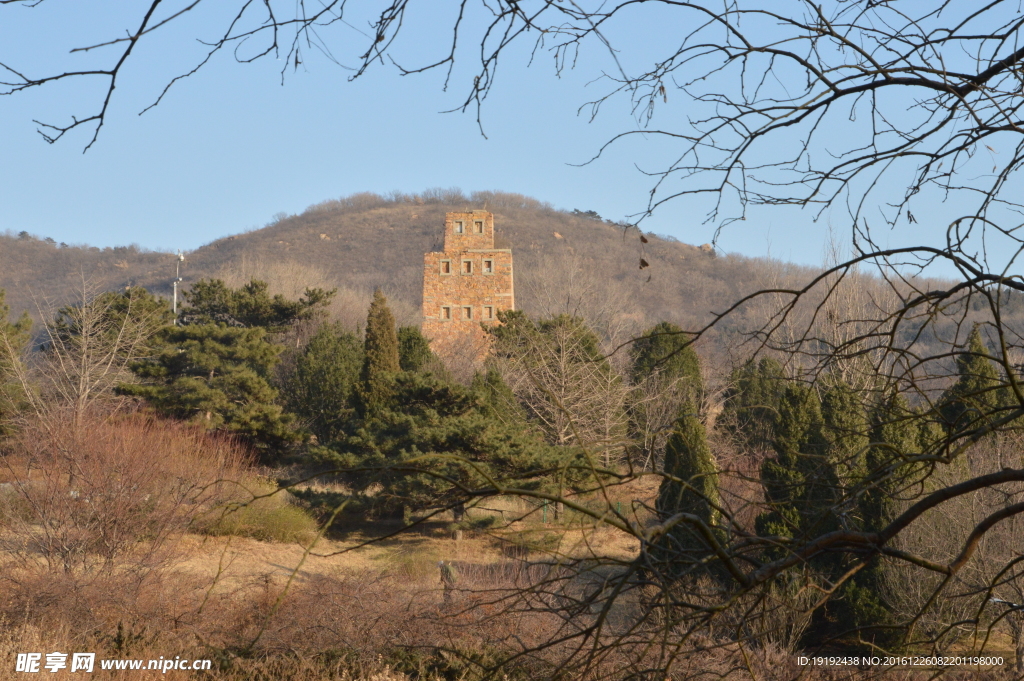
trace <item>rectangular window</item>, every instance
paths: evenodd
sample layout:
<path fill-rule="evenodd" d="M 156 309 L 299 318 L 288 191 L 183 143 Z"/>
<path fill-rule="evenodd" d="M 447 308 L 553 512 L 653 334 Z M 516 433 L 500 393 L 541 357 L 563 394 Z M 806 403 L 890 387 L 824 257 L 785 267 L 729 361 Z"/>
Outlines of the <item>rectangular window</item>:
<path fill-rule="evenodd" d="M 454 232 L 457 234 L 462 234 L 464 231 L 464 225 L 463 221 L 454 221 Z"/>
<path fill-rule="evenodd" d="M 464 260 L 462 264 L 463 264 L 463 274 L 472 274 L 472 261 Z"/>
<path fill-rule="evenodd" d="M 483 311 L 484 309 L 484 319 L 490 320 L 494 320 L 494 310 L 493 306 L 484 306 Z"/>
<path fill-rule="evenodd" d="M 483 234 L 484 230 L 484 225 L 483 221 L 475 221 L 474 224 L 476 234 Z"/>
<path fill-rule="evenodd" d="M 442 260 L 440 264 L 440 274 L 451 274 L 451 260 Z"/>
<path fill-rule="evenodd" d="M 441 313 L 440 318 L 443 320 L 451 320 L 451 306 L 441 306 Z"/>
<path fill-rule="evenodd" d="M 467 320 L 472 320 L 472 307 L 466 305 L 463 309 L 463 318 Z"/>
<path fill-rule="evenodd" d="M 483 260 L 483 266 L 482 271 L 486 274 L 493 273 L 493 260 Z"/>

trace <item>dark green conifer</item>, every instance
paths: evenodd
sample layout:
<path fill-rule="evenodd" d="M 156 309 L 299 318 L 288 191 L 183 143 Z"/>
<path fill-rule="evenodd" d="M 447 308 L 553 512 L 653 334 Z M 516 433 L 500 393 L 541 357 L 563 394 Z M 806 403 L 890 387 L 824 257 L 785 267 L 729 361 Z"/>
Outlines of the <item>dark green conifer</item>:
<path fill-rule="evenodd" d="M 999 404 L 999 375 L 981 335 L 979 326 L 975 325 L 970 334 L 966 350 L 958 354 L 956 360 L 957 382 L 944 393 L 940 402 L 939 409 L 948 434 L 953 435 L 981 427 L 991 419 Z"/>
<path fill-rule="evenodd" d="M 630 393 L 627 405 L 630 433 L 635 448 L 634 459 L 646 466 L 651 462 L 656 466 L 662 452 L 665 432 L 672 422 L 666 420 L 676 416 L 686 401 L 699 405 L 703 390 L 700 360 L 690 343 L 691 338 L 674 324 L 662 322 L 648 330 L 634 342 L 630 352 L 631 357 L 630 376 L 634 389 Z"/>
<path fill-rule="evenodd" d="M 913 472 L 908 465 L 900 464 L 906 457 L 918 452 L 921 425 L 919 415 L 910 409 L 904 397 L 897 392 L 876 406 L 871 417 L 871 445 L 867 454 L 863 487 L 859 500 L 862 528 L 866 531 L 877 532 L 889 524 L 896 514 L 896 495 L 907 483 Z"/>
<path fill-rule="evenodd" d="M 817 394 L 813 389 L 790 381 L 785 387 L 780 398 L 772 445 L 776 457 L 765 459 L 761 474 L 768 509 L 758 517 L 756 523 L 758 534 L 785 538 L 806 539 L 835 529 L 836 521 L 834 511 L 839 495 L 837 474 L 827 455 L 828 445 L 822 433 L 824 426 Z"/>
<path fill-rule="evenodd" d="M 400 370 L 405 371 L 420 371 L 431 365 L 434 356 L 430 348 L 429 342 L 418 327 L 412 326 L 404 326 L 398 329 L 397 336 Z"/>
<path fill-rule="evenodd" d="M 757 361 L 750 359 L 732 373 L 730 389 L 726 392 L 722 423 L 743 446 L 758 451 L 770 450 L 774 435 L 775 426 L 779 416 L 779 405 L 786 382 L 781 365 L 775 359 L 763 358 Z"/>
<path fill-rule="evenodd" d="M 482 406 L 488 414 L 507 424 L 516 425 L 522 428 L 529 428 L 527 416 L 515 396 L 512 390 L 497 370 L 490 368 L 486 372 L 475 374 L 471 386 L 471 390 L 480 400 Z"/>
<path fill-rule="evenodd" d="M 280 294 L 269 295 L 267 282 L 254 279 L 237 289 L 232 289 L 219 279 L 204 279 L 195 283 L 183 295 L 187 305 L 181 313 L 179 322 L 184 325 L 223 324 L 228 326 L 249 328 L 260 327 L 271 333 L 280 333 L 297 322 L 314 318 L 323 311 L 337 291 L 308 287 L 298 301 L 290 301 Z"/>
<path fill-rule="evenodd" d="M 328 323 L 321 326 L 295 358 L 293 371 L 284 389 L 288 406 L 308 427 L 321 443 L 329 442 L 340 436 L 345 427 L 353 418 L 352 400 L 359 381 L 363 363 L 364 348 L 357 337 L 337 323 Z"/>
<path fill-rule="evenodd" d="M 690 344 L 690 336 L 684 333 L 681 328 L 668 322 L 661 322 L 647 331 L 635 341 L 631 350 L 631 378 L 634 385 L 656 373 L 665 380 L 686 379 L 698 388 L 702 381 L 699 357 Z"/>
<path fill-rule="evenodd" d="M 446 505 L 459 511 L 468 498 L 466 490 L 491 488 L 494 482 L 523 489 L 550 488 L 553 492 L 572 487 L 585 463 L 576 450 L 548 446 L 529 429 L 499 421 L 474 391 L 430 374 L 405 372 L 394 374 L 391 386 L 394 396 L 369 419 L 363 420 L 348 439 L 314 450 L 314 461 L 335 467 L 357 469 L 346 477 L 356 490 L 379 484 L 382 490 L 372 498 L 383 512 L 426 509 Z"/>
<path fill-rule="evenodd" d="M 229 327 L 223 324 L 164 327 L 160 334 L 160 351 L 153 357 L 138 363 L 131 368 L 145 383 L 119 386 L 120 393 L 144 397 L 156 410 L 172 417 L 191 420 L 211 428 L 238 434 L 259 448 L 273 451 L 298 438 L 290 416 L 277 403 L 278 394 L 269 381 L 282 347 L 267 341 L 265 329 Z"/>
<path fill-rule="evenodd" d="M 362 373 L 361 400 L 361 410 L 364 415 L 370 415 L 383 408 L 390 398 L 394 377 L 400 370 L 399 348 L 394 319 L 383 293 L 377 288 L 368 311 L 364 345 L 365 351 Z"/>
<path fill-rule="evenodd" d="M 859 483 L 866 471 L 866 460 L 869 441 L 869 420 L 861 394 L 844 381 L 839 379 L 832 382 L 824 392 L 821 399 L 822 425 L 822 434 L 827 446 L 826 454 L 836 470 L 844 487 L 850 488 Z"/>
<path fill-rule="evenodd" d="M 719 518 L 718 506 L 719 498 L 717 469 L 707 441 L 705 429 L 692 402 L 686 401 L 665 447 L 664 460 L 665 477 L 660 486 L 656 507 L 663 522 L 680 513 L 691 514 L 716 534 Z M 652 555 L 665 562 L 664 571 L 676 578 L 693 571 L 694 567 L 706 560 L 711 550 L 708 540 L 692 523 L 679 522 L 658 540 L 657 548 L 652 550 Z"/>
<path fill-rule="evenodd" d="M 895 518 L 898 511 L 898 497 L 917 475 L 919 467 L 904 462 L 905 458 L 919 451 L 920 416 L 910 409 L 902 395 L 895 392 L 875 406 L 870 418 L 871 427 L 870 444 L 865 461 L 865 473 L 857 499 L 861 530 L 875 533 L 883 529 Z M 890 609 L 881 597 L 884 567 L 877 556 L 867 556 L 868 564 L 845 585 L 833 608 L 837 619 L 846 630 L 857 629 L 859 638 L 884 646 L 894 643 L 900 638 L 898 630 L 885 627 L 893 622 Z"/>

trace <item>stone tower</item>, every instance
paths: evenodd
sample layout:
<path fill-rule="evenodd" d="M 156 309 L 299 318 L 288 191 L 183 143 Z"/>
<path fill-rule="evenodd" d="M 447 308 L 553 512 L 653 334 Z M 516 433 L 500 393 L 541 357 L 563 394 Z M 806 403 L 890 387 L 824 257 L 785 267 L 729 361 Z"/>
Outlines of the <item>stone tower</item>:
<path fill-rule="evenodd" d="M 492 213 L 480 210 L 469 212 L 451 212 L 446 214 L 443 252 L 429 252 L 424 255 L 423 334 L 430 339 L 432 350 L 442 358 L 451 359 L 459 357 L 478 360 L 487 352 L 487 337 L 481 325 L 496 324 L 498 311 L 514 309 L 513 265 L 511 249 L 494 249 L 494 226 Z"/>

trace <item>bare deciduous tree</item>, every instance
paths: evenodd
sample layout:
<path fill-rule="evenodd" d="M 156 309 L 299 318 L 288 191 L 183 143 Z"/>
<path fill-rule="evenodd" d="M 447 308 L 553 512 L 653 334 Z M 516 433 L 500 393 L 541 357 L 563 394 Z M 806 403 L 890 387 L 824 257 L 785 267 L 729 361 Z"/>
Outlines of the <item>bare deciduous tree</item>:
<path fill-rule="evenodd" d="M 17 377 L 33 413 L 43 423 L 56 423 L 68 417 L 73 424 L 82 424 L 88 413 L 103 403 L 115 408 L 126 399 L 115 395 L 117 385 L 136 381 L 129 366 L 152 353 L 152 338 L 162 326 L 170 323 L 172 315 L 167 301 L 158 301 L 143 289 L 130 287 L 120 292 L 94 292 L 84 282 L 77 302 L 58 308 L 39 310 L 44 323 L 44 347 L 32 356 L 28 363 L 16 365 Z"/>

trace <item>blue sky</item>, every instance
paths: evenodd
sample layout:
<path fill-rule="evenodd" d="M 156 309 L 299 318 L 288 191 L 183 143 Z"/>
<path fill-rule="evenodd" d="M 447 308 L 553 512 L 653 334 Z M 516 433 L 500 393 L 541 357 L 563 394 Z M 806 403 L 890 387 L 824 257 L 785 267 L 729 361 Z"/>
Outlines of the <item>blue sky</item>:
<path fill-rule="evenodd" d="M 189 250 L 223 236 L 265 225 L 278 212 L 294 213 L 321 201 L 360 192 L 416 192 L 433 187 L 520 192 L 565 209 L 592 210 L 617 221 L 644 208 L 651 179 L 640 171 L 656 169 L 672 155 L 655 139 L 641 137 L 615 147 L 589 166 L 574 167 L 592 156 L 606 139 L 636 125 L 627 100 L 614 100 L 592 121 L 577 109 L 608 86 L 602 75 L 616 68 L 608 53 L 592 45 L 583 52 L 579 68 L 555 75 L 551 54 L 540 50 L 532 62 L 524 49 L 510 52 L 499 67 L 498 81 L 483 110 L 484 138 L 477 126 L 474 113 L 441 113 L 460 104 L 472 72 L 461 62 L 446 93 L 441 71 L 402 78 L 391 64 L 379 65 L 364 77 L 349 83 L 350 72 L 313 53 L 281 83 L 281 62 L 272 57 L 250 65 L 237 65 L 226 52 L 196 75 L 174 87 L 159 106 L 140 116 L 169 77 L 186 70 L 203 54 L 195 36 L 214 37 L 212 26 L 223 20 L 216 7 L 203 5 L 188 21 L 149 42 L 142 41 L 122 77 L 97 144 L 82 154 L 92 129 L 79 131 L 50 146 L 39 137 L 32 119 L 59 122 L 84 111 L 103 94 L 98 80 L 61 84 L 0 99 L 0 230 L 25 231 L 60 241 L 105 246 L 135 243 L 151 249 Z M 36 76 L 49 70 L 110 63 L 110 49 L 69 56 L 68 48 L 119 36 L 139 22 L 139 3 L 93 0 L 52 1 L 33 8 L 4 6 L 0 11 L 0 60 Z M 831 216 L 813 222 L 808 211 L 774 209 L 754 213 L 747 221 L 725 229 L 718 243 L 722 251 L 820 264 Z M 694 205 L 679 202 L 662 207 L 643 227 L 697 245 L 711 240 L 715 229 Z M 407 19 L 415 28 L 396 52 L 397 58 L 424 62 L 446 50 L 445 17 L 440 13 Z M 622 56 L 626 70 L 640 69 L 656 43 L 678 29 L 667 14 L 664 21 L 639 20 L 621 25 L 616 40 L 636 48 Z M 338 26 L 324 34 L 338 60 L 351 65 L 365 42 L 357 18 L 350 27 Z M 683 98 L 672 96 L 658 112 L 661 121 L 675 126 L 687 117 Z M 921 238 L 928 225 L 904 228 L 900 238 Z M 833 225 L 840 240 L 848 238 L 846 222 Z"/>

